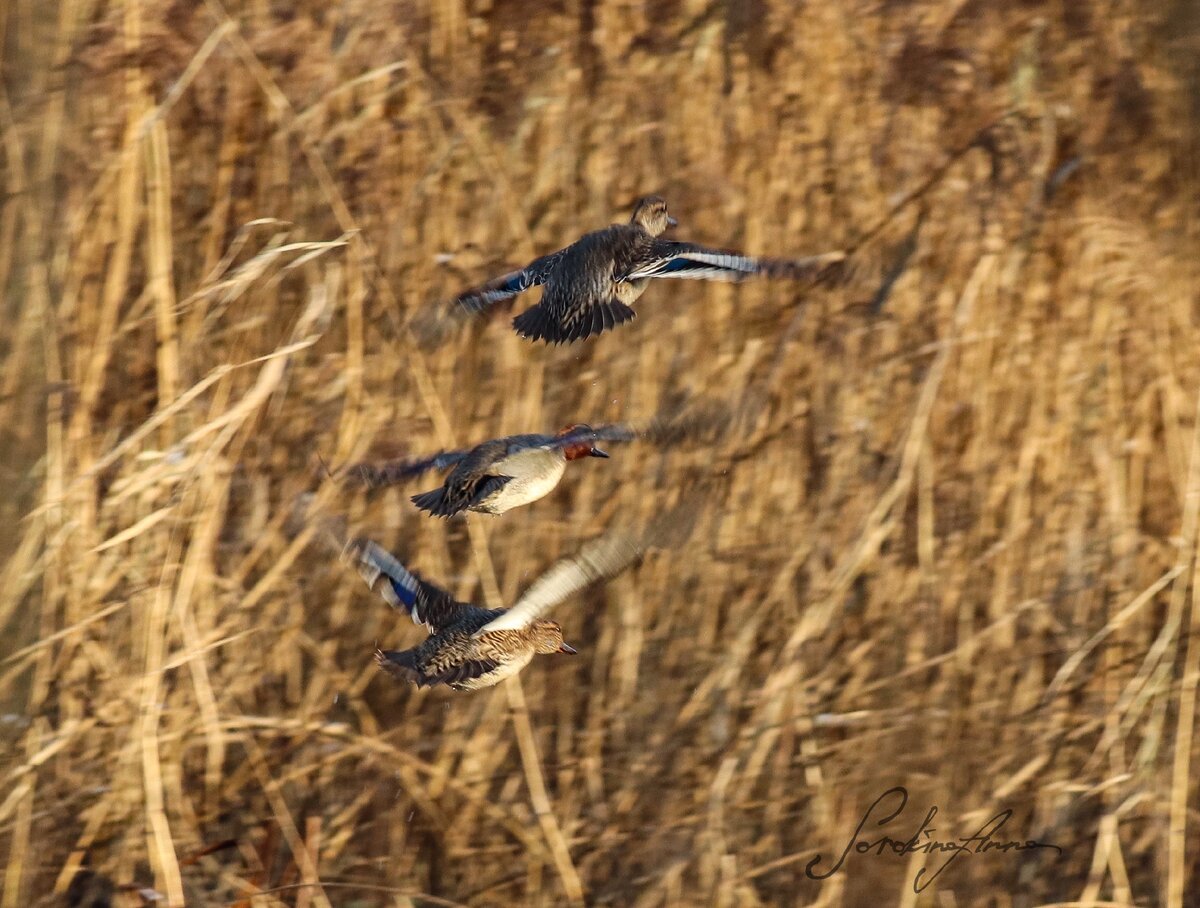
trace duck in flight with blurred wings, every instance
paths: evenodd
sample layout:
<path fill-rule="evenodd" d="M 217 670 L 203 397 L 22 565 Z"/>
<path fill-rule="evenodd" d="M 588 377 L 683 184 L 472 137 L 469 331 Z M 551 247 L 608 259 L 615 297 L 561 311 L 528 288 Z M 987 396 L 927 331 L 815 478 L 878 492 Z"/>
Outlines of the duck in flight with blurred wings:
<path fill-rule="evenodd" d="M 740 281 L 756 275 L 816 281 L 827 277 L 845 257 L 840 251 L 798 260 L 755 258 L 685 242 L 662 239 L 661 234 L 676 223 L 662 197 L 650 196 L 638 200 L 628 224 L 616 224 L 587 234 L 566 248 L 540 257 L 521 270 L 503 276 L 459 295 L 453 303 L 461 311 L 477 314 L 538 284 L 545 287 L 540 302 L 514 318 L 513 325 L 519 336 L 556 344 L 573 342 L 603 332 L 636 317 L 633 306 L 653 278 L 665 278 Z"/>
<path fill-rule="evenodd" d="M 665 446 L 708 433 L 711 428 L 721 432 L 729 419 L 728 410 L 712 410 L 682 413 L 673 411 L 640 426 L 622 423 L 593 427 L 581 424 L 569 426 L 555 435 L 535 434 L 514 435 L 488 441 L 469 449 L 437 453 L 429 457 L 376 463 L 361 463 L 348 468 L 345 479 L 375 489 L 432 471 L 452 468 L 441 487 L 412 496 L 413 504 L 434 516 L 449 517 L 466 510 L 498 515 L 546 496 L 559 484 L 569 461 L 590 457 L 608 458 L 608 454 L 598 446 L 602 443 L 641 440 Z"/>
<path fill-rule="evenodd" d="M 521 671 L 536 654 L 576 654 L 576 650 L 564 642 L 561 625 L 541 617 L 548 609 L 594 582 L 615 575 L 635 562 L 641 555 L 641 544 L 626 533 L 611 532 L 583 546 L 577 554 L 556 563 L 533 583 L 510 609 L 491 609 L 455 600 L 448 592 L 409 571 L 399 561 L 375 543 L 361 538 L 353 540 L 344 548 L 344 557 L 355 562 L 362 577 L 392 608 L 409 616 L 416 624 L 424 624 L 431 633 L 419 647 L 401 651 L 375 650 L 377 665 L 399 680 L 414 682 L 420 687 L 444 684 L 456 690 L 473 690 L 491 686 Z"/>
<path fill-rule="evenodd" d="M 586 457 L 609 458 L 608 454 L 597 446 L 602 437 L 621 440 L 612 433 L 582 425 L 572 425 L 555 435 L 527 434 L 509 436 L 484 442 L 470 449 L 439 453 L 427 458 L 355 465 L 347 470 L 347 479 L 375 489 L 435 470 L 454 467 L 439 488 L 415 495 L 411 499 L 418 508 L 438 517 L 449 517 L 467 510 L 497 515 L 542 498 L 558 485 L 568 462 Z"/>

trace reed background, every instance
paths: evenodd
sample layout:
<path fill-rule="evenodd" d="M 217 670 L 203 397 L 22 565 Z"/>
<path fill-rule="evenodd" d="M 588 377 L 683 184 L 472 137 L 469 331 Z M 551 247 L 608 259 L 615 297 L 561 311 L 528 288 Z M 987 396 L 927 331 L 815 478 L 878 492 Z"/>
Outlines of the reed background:
<path fill-rule="evenodd" d="M 4 905 L 142 903 L 152 890 L 172 904 L 302 905 L 1196 905 L 1200 837 L 1194 739 L 1200 620 L 1195 577 L 1200 480 L 1200 354 L 1194 190 L 1200 20 L 1190 3 L 760 0 L 342 2 L 15 0 L 0 5 L 3 48 L 0 377 L 0 627 L 0 846 Z M 712 473 L 724 482 L 692 541 L 559 609 L 577 659 L 540 658 L 509 687 L 465 696 L 400 688 L 373 668 L 372 645 L 409 646 L 419 639 L 315 543 L 293 505 L 304 492 L 463 597 L 507 602 L 543 567 L 613 521 L 644 522 Z M 646 192 L 666 195 L 686 238 L 780 256 L 846 247 L 878 224 L 842 287 L 809 294 L 786 283 L 660 283 L 645 294 L 635 324 L 569 349 L 533 346 L 513 335 L 502 312 L 423 354 L 405 327 L 421 307 L 615 219 Z M 740 428 L 721 445 L 660 452 L 630 445 L 578 466 L 551 497 L 503 518 L 440 522 L 419 516 L 405 500 L 422 482 L 370 499 L 326 480 L 316 463 L 427 451 L 513 432 L 648 415 L 685 393 L 731 402 Z M 925 857 L 856 856 L 824 883 L 806 878 L 807 862 L 841 851 L 870 802 L 893 784 L 909 788 L 909 809 L 885 831 L 906 839 L 935 804 L 938 839 L 968 834 L 1004 807 L 1014 811 L 1001 839 L 1036 838 L 1064 849 L 960 858 L 918 898 L 912 882 Z"/>

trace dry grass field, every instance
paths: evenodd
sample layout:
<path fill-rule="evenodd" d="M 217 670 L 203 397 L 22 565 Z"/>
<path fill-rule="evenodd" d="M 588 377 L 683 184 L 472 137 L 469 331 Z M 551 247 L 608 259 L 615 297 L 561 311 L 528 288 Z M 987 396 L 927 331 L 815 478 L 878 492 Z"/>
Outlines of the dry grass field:
<path fill-rule="evenodd" d="M 6 0 L 0 4 L 0 289 L 0 905 L 561 906 L 1195 906 L 1200 888 L 1200 746 L 1195 742 L 1200 655 L 1200 329 L 1197 195 L 1200 17 L 1187 0 L 545 0 L 201 0 Z M 709 505 L 685 546 L 651 552 L 637 568 L 557 609 L 577 658 L 540 657 L 516 680 L 477 694 L 397 686 L 371 663 L 373 646 L 414 646 L 423 632 L 397 619 L 316 539 L 314 514 L 336 515 L 472 602 L 507 603 L 544 567 L 612 524 L 643 525 L 703 483 Z M 854 248 L 844 282 L 814 292 L 787 282 L 658 282 L 630 326 L 568 348 L 528 344 L 508 328 L 511 309 L 466 325 L 435 349 L 414 342 L 413 318 L 461 289 L 617 219 L 650 191 L 668 198 L 683 238 L 775 256 Z M 712 446 L 614 446 L 612 460 L 582 462 L 547 499 L 499 518 L 429 519 L 407 502 L 428 480 L 369 495 L 333 482 L 319 465 L 428 452 L 504 434 L 647 416 L 686 396 L 731 406 L 737 428 Z M 1011 810 L 994 839 L 1058 846 L 964 854 L 874 844 L 916 836 L 932 807 L 931 839 L 951 843 Z M 828 873 L 874 801 L 896 785 L 909 792 L 903 814 L 881 801 L 838 871 Z"/>

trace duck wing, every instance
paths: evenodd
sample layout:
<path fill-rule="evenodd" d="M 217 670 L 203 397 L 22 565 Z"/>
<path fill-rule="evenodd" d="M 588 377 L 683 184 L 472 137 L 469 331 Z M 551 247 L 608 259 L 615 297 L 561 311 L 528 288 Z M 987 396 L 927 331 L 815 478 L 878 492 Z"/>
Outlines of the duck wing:
<path fill-rule="evenodd" d="M 540 443 L 545 437 L 538 435 L 516 435 L 484 442 L 467 452 L 443 483 L 442 487 L 413 497 L 413 503 L 436 516 L 448 517 L 479 503 L 512 479 L 499 466 L 504 459 L 517 451 Z"/>
<path fill-rule="evenodd" d="M 450 663 L 446 665 L 423 665 L 418 650 L 393 651 L 376 649 L 374 657 L 378 666 L 398 681 L 415 683 L 419 688 L 441 684 L 457 687 L 468 681 L 490 674 L 500 666 L 493 660 L 473 659 Z"/>
<path fill-rule="evenodd" d="M 342 557 L 355 563 L 359 572 L 370 588 L 379 594 L 393 608 L 410 616 L 414 623 L 425 624 L 434 634 L 463 619 L 466 612 L 477 607 L 454 599 L 448 592 L 407 569 L 393 556 L 377 544 L 367 539 L 357 538 L 347 544 Z"/>
<path fill-rule="evenodd" d="M 704 439 L 717 440 L 726 433 L 732 421 L 732 413 L 727 406 L 711 402 L 701 401 L 693 404 L 664 407 L 653 418 L 633 423 L 613 423 L 593 427 L 580 426 L 553 439 L 555 446 L 565 447 L 584 442 L 621 442 L 640 441 L 663 446 Z"/>
<path fill-rule="evenodd" d="M 629 281 L 651 278 L 705 279 L 710 280 L 739 281 L 758 275 L 802 280 L 819 278 L 830 268 L 843 261 L 844 253 L 837 252 L 795 260 L 756 258 L 690 243 L 665 240 L 656 240 L 619 280 Z"/>
<path fill-rule="evenodd" d="M 509 299 L 531 288 L 545 283 L 550 277 L 564 250 L 560 250 L 536 259 L 524 268 L 504 275 L 475 288 L 463 292 L 453 301 L 453 305 L 472 314 L 483 312 L 498 303 Z"/>
<path fill-rule="evenodd" d="M 410 500 L 420 509 L 438 517 L 450 517 L 481 503 L 513 479 L 512 476 L 480 474 L 468 482 L 450 484 L 412 496 Z"/>
<path fill-rule="evenodd" d="M 635 562 L 642 554 L 642 544 L 635 538 L 626 532 L 610 532 L 586 544 L 574 555 L 556 563 L 528 588 L 513 606 L 475 632 L 474 636 L 501 630 L 514 630 L 526 627 L 553 606 L 596 581 L 614 576 Z"/>
<path fill-rule="evenodd" d="M 499 662 L 488 659 L 469 659 L 446 666 L 436 673 L 426 672 L 424 682 L 427 686 L 441 683 L 456 689 L 466 689 L 462 686 L 467 682 L 492 673 L 500 666 Z"/>
<path fill-rule="evenodd" d="M 548 438 L 545 447 L 566 448 L 583 443 L 610 442 L 614 441 L 623 442 L 634 441 L 640 437 L 640 430 L 630 423 L 615 423 L 593 427 L 586 425 L 580 425 L 561 434 Z"/>
<path fill-rule="evenodd" d="M 373 462 L 361 462 L 347 467 L 343 475 L 343 481 L 365 486 L 369 489 L 382 488 L 434 470 L 443 470 L 457 465 L 469 454 L 468 450 L 444 451 L 427 457 L 401 459 Z"/>

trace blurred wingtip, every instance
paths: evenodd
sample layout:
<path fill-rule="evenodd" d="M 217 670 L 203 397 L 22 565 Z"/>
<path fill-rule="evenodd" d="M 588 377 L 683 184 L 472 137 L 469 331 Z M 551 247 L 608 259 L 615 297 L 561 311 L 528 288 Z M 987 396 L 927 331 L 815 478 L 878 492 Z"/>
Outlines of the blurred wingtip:
<path fill-rule="evenodd" d="M 665 404 L 654 418 L 641 429 L 641 435 L 646 440 L 659 445 L 673 445 L 683 443 L 700 443 L 715 444 L 727 435 L 734 421 L 734 410 L 726 403 L 708 398 L 698 397 L 694 398 L 684 397 Z"/>
<path fill-rule="evenodd" d="M 719 495 L 723 477 L 709 476 L 690 486 L 674 505 L 661 513 L 651 521 L 642 537 L 642 549 L 656 548 L 667 549 L 680 548 L 690 540 L 703 515 Z"/>
<path fill-rule="evenodd" d="M 409 330 L 417 346 L 426 353 L 435 350 L 446 344 L 468 319 L 469 313 L 455 303 L 440 303 L 431 303 L 414 313 L 408 323 Z"/>

